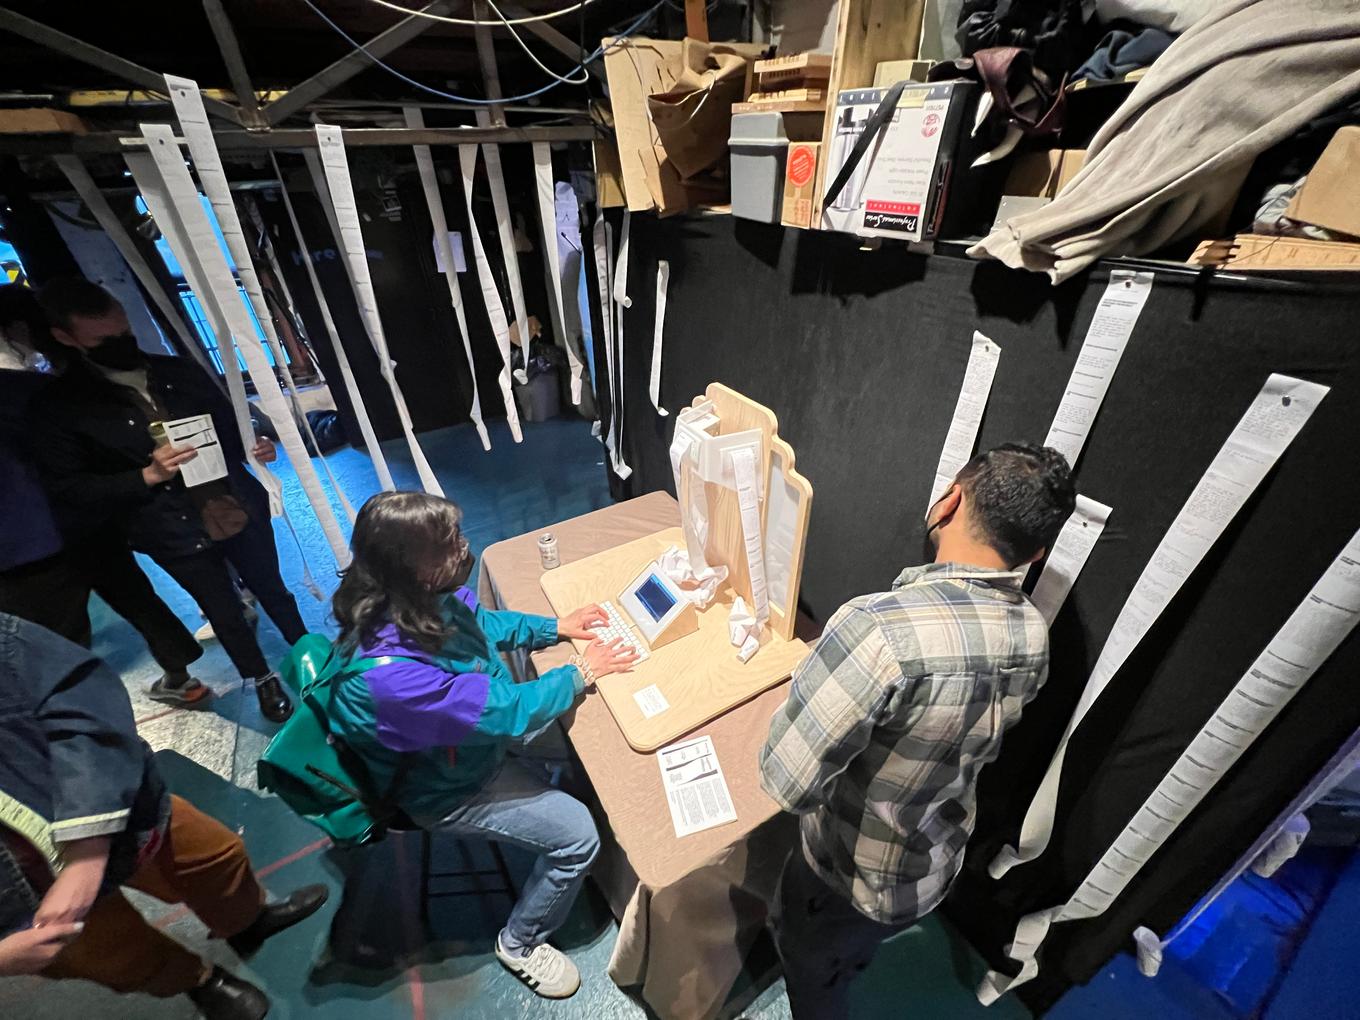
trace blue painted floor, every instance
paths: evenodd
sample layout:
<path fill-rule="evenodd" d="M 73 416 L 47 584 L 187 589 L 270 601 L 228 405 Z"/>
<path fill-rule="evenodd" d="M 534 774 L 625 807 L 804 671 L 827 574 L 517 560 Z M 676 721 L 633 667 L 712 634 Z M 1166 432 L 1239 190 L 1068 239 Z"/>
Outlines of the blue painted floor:
<path fill-rule="evenodd" d="M 427 932 L 417 910 L 419 837 L 401 836 L 356 853 L 325 848 L 316 831 L 254 787 L 254 763 L 271 732 L 215 641 L 194 670 L 219 696 L 207 712 L 168 710 L 142 693 L 157 673 L 139 637 L 124 621 L 97 607 L 95 648 L 125 677 L 141 733 L 154 747 L 171 787 L 240 831 L 267 885 L 279 894 L 304 883 L 324 882 L 333 895 L 318 917 L 274 939 L 251 961 L 242 963 L 221 943 L 208 942 L 197 919 L 149 899 L 140 901 L 146 913 L 176 937 L 264 987 L 274 999 L 273 1018 L 480 1018 L 544 1017 L 584 1020 L 645 1017 L 645 1012 L 609 980 L 606 970 L 617 928 L 597 893 L 588 887 L 558 940 L 583 972 L 583 990 L 567 1002 L 549 1003 L 535 997 L 502 971 L 489 950 L 511 902 L 495 877 L 437 879 Z M 491 423 L 493 453 L 484 453 L 470 425 L 424 434 L 420 441 L 448 495 L 462 504 L 473 549 L 604 506 L 609 500 L 600 447 L 584 421 L 566 419 L 526 425 L 524 444 L 514 444 L 504 423 Z M 984 968 L 974 953 L 935 918 L 889 943 L 857 986 L 855 1016 L 1008 1020 L 1029 1015 L 1012 996 L 985 1010 L 972 995 Z M 55 984 L 27 978 L 0 980 L 0 1016 L 42 1020 L 168 1020 L 196 1015 L 188 1001 L 115 995 L 82 983 Z M 1129 966 L 1119 964 L 1058 1009 L 1062 1018 L 1216 1016 L 1195 1010 L 1193 990 L 1136 977 Z M 766 949 L 735 993 L 728 1015 L 758 1020 L 786 1020 L 789 1008 Z M 328 597 L 336 582 L 334 561 L 293 473 L 279 465 L 300 542 L 318 585 Z M 299 549 L 281 521 L 275 525 L 286 578 L 293 585 L 309 628 L 330 633 L 328 606 L 305 593 Z M 367 456 L 348 448 L 327 458 L 355 508 L 379 487 Z M 486 848 L 439 840 L 432 871 L 463 873 L 491 868 Z M 192 601 L 152 564 L 144 563 L 163 595 L 193 630 L 202 622 Z M 403 441 L 383 444 L 399 487 L 419 486 Z M 259 631 L 265 653 L 275 660 L 287 650 L 273 626 L 262 621 Z M 532 861 L 507 851 L 512 876 L 520 883 Z M 1167 1007 L 1178 1000 L 1191 1010 Z"/>

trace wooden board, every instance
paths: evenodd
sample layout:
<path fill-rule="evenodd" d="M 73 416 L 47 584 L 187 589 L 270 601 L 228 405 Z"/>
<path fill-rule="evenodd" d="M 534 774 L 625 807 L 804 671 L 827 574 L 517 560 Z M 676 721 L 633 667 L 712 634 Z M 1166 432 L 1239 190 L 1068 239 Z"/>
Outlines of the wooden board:
<path fill-rule="evenodd" d="M 793 636 L 813 489 L 807 479 L 797 472 L 795 454 L 787 442 L 778 436 L 778 421 L 772 410 L 719 383 L 713 383 L 691 405 L 696 406 L 705 400 L 711 401 L 721 421 L 719 436 L 758 429 L 763 435 L 759 475 L 767 481 L 761 512 L 762 531 L 769 536 L 768 517 L 771 494 L 776 483 L 785 486 L 791 498 L 801 503 L 801 515 L 794 528 L 793 547 L 790 551 L 788 594 L 782 605 L 776 605 L 772 592 L 769 625 L 776 634 L 787 639 Z M 706 482 L 710 530 L 706 553 L 709 563 L 728 565 L 728 583 L 753 606 L 752 591 L 737 493 L 720 485 Z M 772 460 L 778 462 L 772 473 Z"/>
<path fill-rule="evenodd" d="M 834 137 L 836 100 L 840 91 L 872 86 L 878 64 L 885 61 L 914 59 L 918 57 L 925 0 L 840 0 L 836 44 L 827 92 L 828 100 L 823 127 L 822 139 L 824 146 Z M 826 189 L 828 159 L 821 159 L 818 165 L 812 217 L 813 228 L 821 227 L 822 199 Z"/>
<path fill-rule="evenodd" d="M 1235 270 L 1340 270 L 1353 272 L 1360 269 L 1360 244 L 1264 235 L 1240 234 L 1230 240 L 1211 240 L 1200 243 L 1189 260 L 1189 264 Z"/>
<path fill-rule="evenodd" d="M 641 753 L 651 753 L 788 678 L 810 649 L 802 640 L 781 638 L 767 626 L 759 652 L 745 664 L 738 661 L 726 624 L 734 592 L 726 586 L 709 606 L 698 614 L 699 631 L 651 652 L 650 657 L 629 672 L 601 678 L 597 687 L 629 745 Z M 643 567 L 672 545 L 685 546 L 682 530 L 674 527 L 545 572 L 540 583 L 554 610 L 561 616 L 585 604 L 607 600 L 615 601 Z M 646 720 L 633 695 L 654 684 L 671 707 Z M 586 641 L 574 641 L 577 651 L 584 649 Z"/>
<path fill-rule="evenodd" d="M 754 95 L 750 101 L 733 104 L 732 110 L 733 114 L 748 113 L 820 113 L 824 111 L 826 103 L 825 99 L 816 100 L 796 99 L 783 99 L 767 101 L 755 101 Z"/>

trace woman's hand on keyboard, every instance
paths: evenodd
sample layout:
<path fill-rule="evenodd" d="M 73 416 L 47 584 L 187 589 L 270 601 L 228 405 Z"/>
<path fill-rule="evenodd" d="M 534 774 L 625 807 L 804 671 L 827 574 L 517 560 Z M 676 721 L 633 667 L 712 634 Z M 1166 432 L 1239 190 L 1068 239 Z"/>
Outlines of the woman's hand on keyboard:
<path fill-rule="evenodd" d="M 633 649 L 620 641 L 606 643 L 597 638 L 586 647 L 583 655 L 597 679 L 612 674 L 628 671 L 637 662 L 637 655 Z"/>
<path fill-rule="evenodd" d="M 558 620 L 558 638 L 589 640 L 594 637 L 595 628 L 607 623 L 607 616 L 603 608 L 597 604 L 590 604 L 579 609 Z"/>

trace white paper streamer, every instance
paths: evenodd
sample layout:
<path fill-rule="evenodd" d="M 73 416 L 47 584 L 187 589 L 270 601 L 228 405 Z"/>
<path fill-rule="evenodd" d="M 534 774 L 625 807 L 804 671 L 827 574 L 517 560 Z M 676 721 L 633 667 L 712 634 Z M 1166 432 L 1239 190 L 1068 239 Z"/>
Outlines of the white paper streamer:
<path fill-rule="evenodd" d="M 989 971 L 978 991 L 979 1000 L 989 1003 L 1008 990 L 1033 978 L 1038 972 L 1037 953 L 1053 923 L 1095 917 L 1105 911 L 1331 655 L 1360 619 L 1360 536 L 1357 532 L 1209 719 L 1067 902 L 1023 917 L 1007 954 L 1023 966 L 1015 978 Z M 1151 969 L 1160 955 L 1143 937 L 1141 944 Z"/>
<path fill-rule="evenodd" d="M 309 340 L 293 299 L 273 244 L 255 202 L 252 198 L 248 203 L 248 210 L 252 224 L 260 233 L 264 243 L 264 249 L 291 323 L 296 334 Z M 300 401 L 294 394 L 294 405 L 298 412 L 299 422 L 321 462 L 329 483 L 339 500 L 351 524 L 356 521 L 356 514 L 343 488 L 334 474 L 321 448 Z M 319 363 L 314 365 L 320 385 L 329 388 L 325 375 Z"/>
<path fill-rule="evenodd" d="M 1033 860 L 1045 851 L 1051 836 L 1063 763 L 1072 733 L 1130 655 L 1305 423 L 1330 388 L 1279 374 L 1271 375 L 1202 477 L 1145 568 L 1110 632 L 1049 766 L 1025 816 L 1017 847 L 1004 846 L 988 868 L 997 880 L 1017 864 Z"/>
<path fill-rule="evenodd" d="M 1134 329 L 1154 283 L 1153 273 L 1114 269 L 1093 317 L 1044 445 L 1057 449 L 1063 453 L 1071 467 L 1075 467 L 1128 341 Z"/>
<path fill-rule="evenodd" d="M 496 143 L 483 143 L 481 147 L 485 161 L 489 186 L 496 218 L 498 235 L 504 259 L 512 306 L 519 335 L 525 368 L 515 374 L 520 384 L 527 383 L 527 370 L 530 345 L 530 332 L 511 217 L 503 178 L 499 147 Z M 478 124 L 484 128 L 491 126 L 490 110 L 480 108 L 475 111 Z"/>
<path fill-rule="evenodd" d="M 1040 611 L 1051 627 L 1104 528 L 1111 512 L 1110 507 L 1078 494 L 1075 509 L 1064 525 L 1048 554 L 1044 567 L 1029 599 Z"/>
<path fill-rule="evenodd" d="M 388 384 L 413 461 L 425 492 L 441 497 L 445 494 L 415 435 L 407 406 L 394 374 L 394 363 L 390 356 L 373 289 L 356 201 L 353 191 L 341 128 L 317 123 L 316 128 L 322 166 L 325 171 L 336 221 L 339 226 L 344 258 L 349 266 L 362 318 L 378 356 L 380 372 Z"/>
<path fill-rule="evenodd" d="M 236 265 L 237 276 L 271 348 L 276 368 L 282 373 L 290 395 L 286 403 L 274 372 L 267 372 L 269 379 L 262 384 L 254 368 L 250 372 L 265 411 L 275 421 L 285 453 L 294 467 L 297 477 L 338 563 L 348 563 L 349 547 L 296 423 L 300 417 L 305 424 L 305 415 L 297 399 L 296 386 L 253 264 L 252 254 L 244 233 L 196 82 L 167 75 L 166 83 L 200 182 L 213 208 L 219 228 Z M 247 348 L 259 342 L 253 333 L 239 341 Z"/>
<path fill-rule="evenodd" d="M 633 304 L 627 292 L 629 270 L 631 211 L 625 209 L 617 256 L 612 267 L 612 293 L 614 305 L 615 325 L 613 338 L 614 354 L 614 377 L 617 383 L 617 413 L 614 440 L 617 450 L 623 450 L 626 408 L 626 379 L 624 366 L 625 348 L 625 311 Z M 623 455 L 618 453 L 618 462 L 623 465 Z M 628 477 L 620 472 L 621 479 Z"/>
<path fill-rule="evenodd" d="M 610 253 L 612 245 L 612 229 L 600 210 L 593 231 L 593 239 L 606 354 L 606 384 L 609 395 L 609 419 L 605 422 L 603 442 L 608 453 L 611 467 L 619 478 L 626 479 L 633 473 L 619 452 L 621 424 L 616 425 L 621 415 L 620 387 L 616 389 L 614 302 L 612 296 Z"/>
<path fill-rule="evenodd" d="M 52 157 L 100 226 L 113 242 L 146 292 L 175 331 L 188 353 L 210 376 L 216 373 L 198 337 L 193 334 L 185 322 L 181 310 L 174 307 L 164 289 L 154 275 L 119 219 L 113 211 L 78 156 L 67 154 L 57 154 Z"/>
<path fill-rule="evenodd" d="M 522 442 L 522 434 L 512 386 L 512 356 L 508 325 L 504 309 L 476 222 L 472 202 L 478 151 L 476 144 L 458 145 L 464 197 L 477 273 L 488 318 L 502 358 L 502 370 L 497 377 L 514 442 Z"/>
<path fill-rule="evenodd" d="M 342 381 L 357 420 L 361 434 L 381 487 L 385 491 L 394 491 L 395 484 L 373 427 L 319 280 L 285 182 L 273 152 L 270 156 L 275 176 L 278 180 L 281 194 L 296 242 L 298 253 L 302 260 L 329 339 L 341 373 Z M 324 179 L 313 176 L 317 190 L 318 202 L 331 218 L 329 197 L 324 187 Z"/>
<path fill-rule="evenodd" d="M 234 415 L 248 464 L 267 491 L 272 515 L 284 517 L 291 533 L 297 536 L 283 499 L 281 481 L 254 457 L 255 436 L 237 357 L 238 346 L 246 361 L 266 414 L 277 418 L 276 424 L 289 456 L 303 445 L 240 295 L 169 124 L 142 124 L 141 128 L 148 152 L 127 155 L 127 162 L 139 189 L 208 316 L 225 369 Z M 319 600 L 325 599 L 312 574 L 304 548 L 298 546 L 305 587 Z M 349 552 L 342 539 L 338 553 L 333 542 L 332 551 L 338 567 L 348 566 Z M 312 470 L 304 449 L 300 459 Z"/>
<path fill-rule="evenodd" d="M 926 513 L 949 488 L 958 472 L 972 456 L 980 424 L 988 400 L 1000 354 L 1001 348 L 980 332 L 974 331 L 969 359 L 955 409 L 938 464 Z"/>
<path fill-rule="evenodd" d="M 430 148 L 424 145 L 415 145 L 414 149 L 417 166 L 428 209 L 434 229 L 436 244 L 441 255 L 451 300 L 456 316 L 468 368 L 472 392 L 470 416 L 478 433 L 485 451 L 490 451 L 491 444 L 482 414 L 472 347 L 448 228 Z M 404 112 L 407 126 L 411 128 L 424 128 L 422 111 L 416 107 L 406 107 Z"/>
<path fill-rule="evenodd" d="M 661 376 L 663 351 L 663 339 L 670 268 L 669 261 L 659 259 L 657 269 L 653 347 L 649 386 L 649 395 L 654 407 L 660 416 L 667 416 L 668 412 L 661 406 L 659 392 Z"/>
<path fill-rule="evenodd" d="M 553 298 L 552 315 L 555 340 L 566 352 L 570 368 L 570 392 L 573 405 L 580 405 L 582 395 L 582 364 L 566 332 L 556 217 L 555 186 L 552 171 L 551 149 L 548 142 L 533 142 L 539 214 L 544 247 L 544 257 Z"/>

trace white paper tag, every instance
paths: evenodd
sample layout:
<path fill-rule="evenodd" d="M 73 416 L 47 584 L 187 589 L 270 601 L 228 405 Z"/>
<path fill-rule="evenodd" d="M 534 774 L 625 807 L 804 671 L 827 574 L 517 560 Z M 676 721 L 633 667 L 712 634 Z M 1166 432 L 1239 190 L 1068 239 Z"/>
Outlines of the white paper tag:
<path fill-rule="evenodd" d="M 681 837 L 734 821 L 738 818 L 710 737 L 703 736 L 672 745 L 657 752 L 657 758 L 676 836 Z"/>
<path fill-rule="evenodd" d="M 180 475 L 186 487 L 195 487 L 227 476 L 227 465 L 211 415 L 205 414 L 164 422 L 165 433 L 170 445 L 178 447 L 194 447 L 198 456 L 180 465 Z"/>
<path fill-rule="evenodd" d="M 974 331 L 969 359 L 955 409 L 937 467 L 926 511 L 947 491 L 957 473 L 972 457 L 980 424 L 988 400 L 1000 354 L 1001 348 L 980 332 Z"/>
<path fill-rule="evenodd" d="M 644 717 L 649 719 L 663 713 L 669 709 L 670 705 L 660 690 L 655 684 L 634 693 L 633 697 Z"/>
<path fill-rule="evenodd" d="M 1031 601 L 1051 626 L 1106 525 L 1112 508 L 1078 494 L 1075 509 L 1063 526 L 1049 553 L 1043 570 L 1030 596 Z"/>
<path fill-rule="evenodd" d="M 455 231 L 445 231 L 448 247 L 452 254 L 455 270 L 458 274 L 467 272 L 467 267 L 461 232 Z M 441 275 L 447 273 L 444 252 L 445 246 L 440 244 L 438 234 L 433 234 L 432 239 L 432 244 L 435 257 L 436 269 Z"/>
<path fill-rule="evenodd" d="M 1075 466 L 1126 346 L 1152 288 L 1154 277 L 1152 273 L 1114 270 L 1091 323 L 1044 444 L 1063 453 L 1071 467 Z"/>

